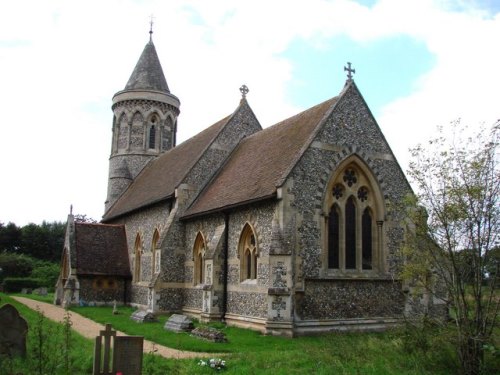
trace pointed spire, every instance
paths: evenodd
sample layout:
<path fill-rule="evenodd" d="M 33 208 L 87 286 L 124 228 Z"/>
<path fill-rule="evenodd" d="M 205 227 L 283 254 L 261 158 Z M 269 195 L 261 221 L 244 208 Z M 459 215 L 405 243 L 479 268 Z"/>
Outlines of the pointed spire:
<path fill-rule="evenodd" d="M 125 87 L 125 90 L 152 90 L 170 93 L 155 47 L 152 41 L 152 21 L 151 19 L 150 40 L 146 45 L 136 65 L 134 70 Z"/>

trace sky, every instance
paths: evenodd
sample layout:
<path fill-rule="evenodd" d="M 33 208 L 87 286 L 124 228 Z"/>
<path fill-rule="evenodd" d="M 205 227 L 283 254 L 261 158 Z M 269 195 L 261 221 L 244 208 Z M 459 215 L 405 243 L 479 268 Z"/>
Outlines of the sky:
<path fill-rule="evenodd" d="M 150 20 L 153 15 L 153 39 L 170 89 L 181 101 L 177 141 L 181 142 L 235 111 L 241 96 L 238 88 L 245 83 L 250 89 L 247 98 L 262 126 L 267 127 L 339 94 L 346 80 L 345 65 L 350 61 L 355 70 L 354 79 L 405 172 L 409 161 L 409 149 L 435 136 L 437 126 L 447 126 L 458 118 L 473 129 L 492 125 L 500 116 L 500 0 L 441 1 L 425 0 L 376 0 L 370 1 L 338 0 L 171 0 L 167 1 L 97 0 L 76 1 L 62 0 L 17 0 L 0 3 L 0 223 L 15 222 L 18 226 L 45 221 L 65 221 L 72 205 L 74 213 L 101 220 L 106 196 L 112 120 L 111 101 L 114 94 L 124 88 L 149 37 Z"/>

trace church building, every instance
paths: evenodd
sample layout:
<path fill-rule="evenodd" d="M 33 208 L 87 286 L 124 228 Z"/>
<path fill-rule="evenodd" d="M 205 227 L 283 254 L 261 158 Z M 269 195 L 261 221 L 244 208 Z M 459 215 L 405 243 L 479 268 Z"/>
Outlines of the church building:
<path fill-rule="evenodd" d="M 204 321 L 223 321 L 230 325 L 246 327 L 270 334 L 292 336 L 339 330 L 378 330 L 397 324 L 404 316 L 418 310 L 437 308 L 437 301 L 414 295 L 397 274 L 403 261 L 401 250 L 407 225 L 401 203 L 412 190 L 392 151 L 354 81 L 349 63 L 347 81 L 338 95 L 274 125 L 262 128 L 247 99 L 248 88 L 242 85 L 240 103 L 227 116 L 184 142 L 177 145 L 176 135 L 181 101 L 170 91 L 152 40 L 147 43 L 125 88 L 113 96 L 113 131 L 109 169 L 108 191 L 102 223 L 93 225 L 92 230 L 120 228 L 126 245 L 130 272 L 120 301 L 157 313 L 183 313 Z M 74 282 L 60 284 L 61 298 L 71 292 L 70 303 L 79 303 L 75 295 L 92 295 L 81 288 L 98 288 L 96 283 L 80 283 L 71 255 L 68 251 L 65 278 Z M 90 245 L 85 251 L 97 251 Z"/>

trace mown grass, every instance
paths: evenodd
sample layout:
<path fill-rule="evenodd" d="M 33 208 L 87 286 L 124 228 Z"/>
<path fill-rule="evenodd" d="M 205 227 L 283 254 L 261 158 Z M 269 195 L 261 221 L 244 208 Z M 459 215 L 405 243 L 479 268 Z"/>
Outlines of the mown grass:
<path fill-rule="evenodd" d="M 110 323 L 117 329 L 133 335 L 142 335 L 147 339 L 172 348 L 201 352 L 218 353 L 226 358 L 228 365 L 228 374 L 285 374 L 304 373 L 327 374 L 447 374 L 457 371 L 457 363 L 451 344 L 444 342 L 439 342 L 439 350 L 408 350 L 405 337 L 401 332 L 333 334 L 311 337 L 302 337 L 293 339 L 262 335 L 257 332 L 233 327 L 225 327 L 219 323 L 211 325 L 222 330 L 228 339 L 228 343 L 211 343 L 194 338 L 187 333 L 174 333 L 162 329 L 168 316 L 160 316 L 158 323 L 136 323 L 130 319 L 133 309 L 129 307 L 118 307 L 119 314 L 113 316 L 111 307 L 74 307 L 74 311 L 101 323 Z M 175 370 L 181 373 L 203 373 L 208 369 L 187 363 Z"/>
<path fill-rule="evenodd" d="M 380 333 L 337 334 L 289 339 L 280 337 L 264 336 L 256 332 L 232 327 L 225 327 L 220 323 L 215 325 L 224 331 L 230 342 L 222 344 L 211 343 L 197 339 L 185 333 L 176 334 L 162 329 L 167 317 L 161 315 L 159 323 L 136 323 L 129 318 L 134 309 L 127 307 L 118 307 L 119 315 L 113 315 L 111 307 L 78 307 L 71 309 L 100 323 L 111 323 L 114 328 L 132 335 L 141 335 L 150 340 L 177 349 L 202 352 L 212 352 L 214 357 L 224 357 L 228 368 L 222 372 L 230 374 L 342 374 L 447 374 L 459 372 L 458 363 L 451 341 L 451 331 L 435 327 L 422 332 L 416 328 Z M 198 365 L 200 359 L 165 359 L 156 355 L 146 355 L 144 359 L 143 375 L 175 374 L 206 374 L 215 373 L 212 369 Z M 82 339 L 86 344 L 77 343 L 78 350 L 71 355 L 80 358 L 83 363 L 72 374 L 91 374 L 91 361 L 93 350 L 91 340 Z M 34 312 L 13 301 L 23 315 L 33 316 Z M 491 360 L 485 374 L 495 374 L 498 369 Z"/>

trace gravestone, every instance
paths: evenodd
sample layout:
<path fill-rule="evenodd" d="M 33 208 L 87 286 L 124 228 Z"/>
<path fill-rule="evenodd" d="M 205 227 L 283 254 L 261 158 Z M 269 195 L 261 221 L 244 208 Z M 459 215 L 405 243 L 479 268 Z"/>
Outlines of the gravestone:
<path fill-rule="evenodd" d="M 140 375 L 142 370 L 143 348 L 143 337 L 139 336 L 117 336 L 114 341 L 113 356 L 113 369 L 115 373 L 119 372 L 123 375 Z"/>
<path fill-rule="evenodd" d="M 122 375 L 141 375 L 142 371 L 143 345 L 143 337 L 137 336 L 116 336 L 116 331 L 112 329 L 111 324 L 105 324 L 105 330 L 100 331 L 100 335 L 95 338 L 94 358 L 93 371 L 93 375 L 114 375 L 118 373 Z M 111 349 L 113 346 L 113 360 L 111 365 Z"/>
<path fill-rule="evenodd" d="M 34 290 L 34 294 L 36 294 L 42 296 L 47 296 L 48 292 L 46 287 L 41 287 L 39 288 L 38 288 Z"/>
<path fill-rule="evenodd" d="M 25 319 L 22 317 L 14 306 L 10 304 L 5 304 L 0 309 L 0 356 L 2 353 L 11 357 L 15 355 L 25 356 L 26 352 L 26 337 L 28 329 L 28 325 Z"/>
<path fill-rule="evenodd" d="M 145 311 L 146 310 L 137 310 L 132 314 L 130 318 L 135 321 L 141 323 L 149 323 L 158 322 L 158 321 L 153 313 Z"/>
<path fill-rule="evenodd" d="M 173 314 L 166 322 L 163 329 L 175 332 L 187 332 L 192 331 L 194 327 L 192 321 L 187 316 L 178 314 Z"/>

